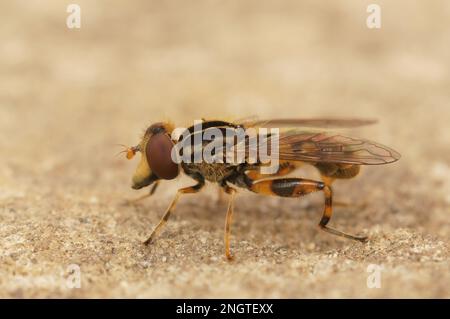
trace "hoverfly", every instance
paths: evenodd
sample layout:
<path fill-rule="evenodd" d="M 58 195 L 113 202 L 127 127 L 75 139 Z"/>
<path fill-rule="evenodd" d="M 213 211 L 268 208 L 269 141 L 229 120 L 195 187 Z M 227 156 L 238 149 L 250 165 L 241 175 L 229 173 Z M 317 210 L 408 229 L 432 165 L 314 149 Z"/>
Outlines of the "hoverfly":
<path fill-rule="evenodd" d="M 395 162 L 400 158 L 400 154 L 392 149 L 372 141 L 335 134 L 324 131 L 300 130 L 301 127 L 353 127 L 375 123 L 373 120 L 355 119 L 274 119 L 272 120 L 246 120 L 235 123 L 217 120 L 211 121 L 203 120 L 201 132 L 194 132 L 194 125 L 185 130 L 188 135 L 202 133 L 211 128 L 217 128 L 221 130 L 256 127 L 274 127 L 281 128 L 278 147 L 279 165 L 277 171 L 269 175 L 263 175 L 258 171 L 262 163 L 257 162 L 250 164 L 246 159 L 240 163 L 192 163 L 182 162 L 178 164 L 172 160 L 171 151 L 176 144 L 182 142 L 182 138 L 172 139 L 173 125 L 161 122 L 148 127 L 139 144 L 125 150 L 127 158 L 131 159 L 138 151 L 143 154 L 132 179 L 132 189 L 139 189 L 152 185 L 149 193 L 137 200 L 153 195 L 160 180 L 170 180 L 175 178 L 182 172 L 196 181 L 195 185 L 179 189 L 171 203 L 145 243 L 149 245 L 163 228 L 181 195 L 200 192 L 206 181 L 216 183 L 230 196 L 225 221 L 224 245 L 226 258 L 231 261 L 233 257 L 230 251 L 230 239 L 233 204 L 237 188 L 243 188 L 258 194 L 285 197 L 299 197 L 314 192 L 322 191 L 324 195 L 324 210 L 318 226 L 328 233 L 366 243 L 368 238 L 364 236 L 355 236 L 327 226 L 332 214 L 332 203 L 333 195 L 331 185 L 335 179 L 349 179 L 359 174 L 361 165 L 377 165 Z M 317 168 L 321 176 L 321 181 L 294 177 L 282 177 L 297 169 L 301 164 L 308 164 Z M 250 151 L 246 145 L 246 154 Z"/>

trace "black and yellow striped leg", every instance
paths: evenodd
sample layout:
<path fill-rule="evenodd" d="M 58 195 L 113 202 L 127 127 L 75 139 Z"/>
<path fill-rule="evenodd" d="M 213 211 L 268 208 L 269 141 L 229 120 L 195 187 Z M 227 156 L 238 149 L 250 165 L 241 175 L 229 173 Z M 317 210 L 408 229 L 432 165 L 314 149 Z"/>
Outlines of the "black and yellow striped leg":
<path fill-rule="evenodd" d="M 346 238 L 356 240 L 362 242 L 366 242 L 369 238 L 365 236 L 357 236 L 349 234 L 343 232 L 327 226 L 328 223 L 331 218 L 332 214 L 332 190 L 330 186 L 324 184 L 323 190 L 325 197 L 325 206 L 323 215 L 319 223 L 319 227 L 323 230 L 329 233 Z"/>
<path fill-rule="evenodd" d="M 319 223 L 319 227 L 323 230 L 332 234 L 343 237 L 364 242 L 367 240 L 367 237 L 354 236 L 329 227 L 327 225 L 332 215 L 332 192 L 331 187 L 322 182 L 298 178 L 285 178 L 280 179 L 257 181 L 252 181 L 249 186 L 249 189 L 254 192 L 267 195 L 272 195 L 286 197 L 299 197 L 314 192 L 323 191 L 325 196 L 325 206 L 323 215 Z"/>
<path fill-rule="evenodd" d="M 169 206 L 162 218 L 156 227 L 155 227 L 150 236 L 144 243 L 145 245 L 149 245 L 158 234 L 161 230 L 164 225 L 165 225 L 169 218 L 173 209 L 174 209 L 179 198 L 182 194 L 197 193 L 204 185 L 204 183 L 199 183 L 193 186 L 188 187 L 184 188 L 178 190 L 176 195 Z"/>
<path fill-rule="evenodd" d="M 231 195 L 230 198 L 227 211 L 225 222 L 224 241 L 225 251 L 225 255 L 227 259 L 227 260 L 232 261 L 234 258 L 230 250 L 230 245 L 231 225 L 233 216 L 234 208 L 234 201 L 236 190 L 228 186 L 224 186 L 224 190 L 227 194 Z"/>
<path fill-rule="evenodd" d="M 338 201 L 334 200 L 333 202 L 333 206 L 336 207 L 336 206 L 343 207 L 355 207 L 359 209 L 364 209 L 367 205 L 367 203 L 366 202 L 360 203 L 352 203 L 344 201 Z M 328 186 L 331 187 L 331 184 L 334 182 L 335 178 L 323 175 L 321 177 L 323 182 Z"/>

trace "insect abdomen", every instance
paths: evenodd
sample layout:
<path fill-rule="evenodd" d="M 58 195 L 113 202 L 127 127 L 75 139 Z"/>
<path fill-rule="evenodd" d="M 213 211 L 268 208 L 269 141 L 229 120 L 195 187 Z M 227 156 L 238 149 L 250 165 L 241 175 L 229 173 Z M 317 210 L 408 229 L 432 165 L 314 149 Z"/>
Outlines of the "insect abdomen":
<path fill-rule="evenodd" d="M 318 163 L 314 165 L 320 172 L 323 175 L 329 177 L 341 179 L 345 179 L 352 178 L 358 175 L 360 171 L 360 165 L 346 164 L 324 163 Z"/>

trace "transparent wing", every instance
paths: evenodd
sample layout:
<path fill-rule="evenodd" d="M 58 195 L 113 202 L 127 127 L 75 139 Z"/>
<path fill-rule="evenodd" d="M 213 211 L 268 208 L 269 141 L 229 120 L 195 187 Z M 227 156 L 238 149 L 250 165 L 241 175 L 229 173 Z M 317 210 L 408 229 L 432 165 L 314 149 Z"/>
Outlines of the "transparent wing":
<path fill-rule="evenodd" d="M 313 162 L 336 163 L 342 163 L 364 165 L 377 165 L 390 163 L 396 161 L 400 158 L 400 154 L 394 150 L 388 147 L 372 141 L 330 133 L 322 132 L 318 133 L 289 131 L 291 132 L 281 133 L 279 137 L 279 150 L 278 152 L 280 160 L 287 160 Z"/>
<path fill-rule="evenodd" d="M 325 132 L 301 132 L 293 130 L 279 134 L 278 141 L 279 146 L 278 149 L 272 147 L 272 137 L 266 136 L 258 138 L 258 142 L 252 142 L 247 139 L 239 142 L 230 144 L 228 139 L 228 145 L 222 148 L 219 148 L 217 153 L 222 155 L 229 160 L 238 157 L 247 159 L 255 155 L 260 158 L 259 153 L 261 150 L 266 154 L 270 154 L 270 156 L 278 156 L 279 160 L 297 161 L 319 163 L 335 163 L 365 165 L 378 165 L 385 164 L 397 161 L 401 157 L 399 153 L 388 147 L 372 141 Z"/>
<path fill-rule="evenodd" d="M 375 119 L 349 118 L 319 118 L 279 119 L 261 120 L 254 118 L 247 118 L 249 119 L 244 119 L 239 122 L 238 123 L 245 127 L 262 127 L 271 128 L 276 127 L 281 128 L 292 127 L 306 127 L 329 128 L 345 128 L 356 127 L 374 124 L 378 121 Z"/>

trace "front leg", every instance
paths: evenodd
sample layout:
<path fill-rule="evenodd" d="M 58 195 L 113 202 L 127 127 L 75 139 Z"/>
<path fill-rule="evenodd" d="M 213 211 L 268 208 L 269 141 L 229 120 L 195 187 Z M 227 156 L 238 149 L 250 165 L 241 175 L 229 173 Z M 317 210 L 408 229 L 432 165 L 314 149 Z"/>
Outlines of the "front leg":
<path fill-rule="evenodd" d="M 154 183 L 150 189 L 149 193 L 143 195 L 137 198 L 125 201 L 125 205 L 132 205 L 145 199 L 152 196 L 155 192 L 158 186 L 160 181 L 158 180 L 154 182 Z"/>
<path fill-rule="evenodd" d="M 204 181 L 203 180 L 199 180 L 197 184 L 193 186 L 183 188 L 178 190 L 176 195 L 158 224 L 154 229 L 149 237 L 144 243 L 145 245 L 149 245 L 158 234 L 161 230 L 168 220 L 173 209 L 174 209 L 179 198 L 182 194 L 196 193 L 199 192 L 204 185 Z"/>

